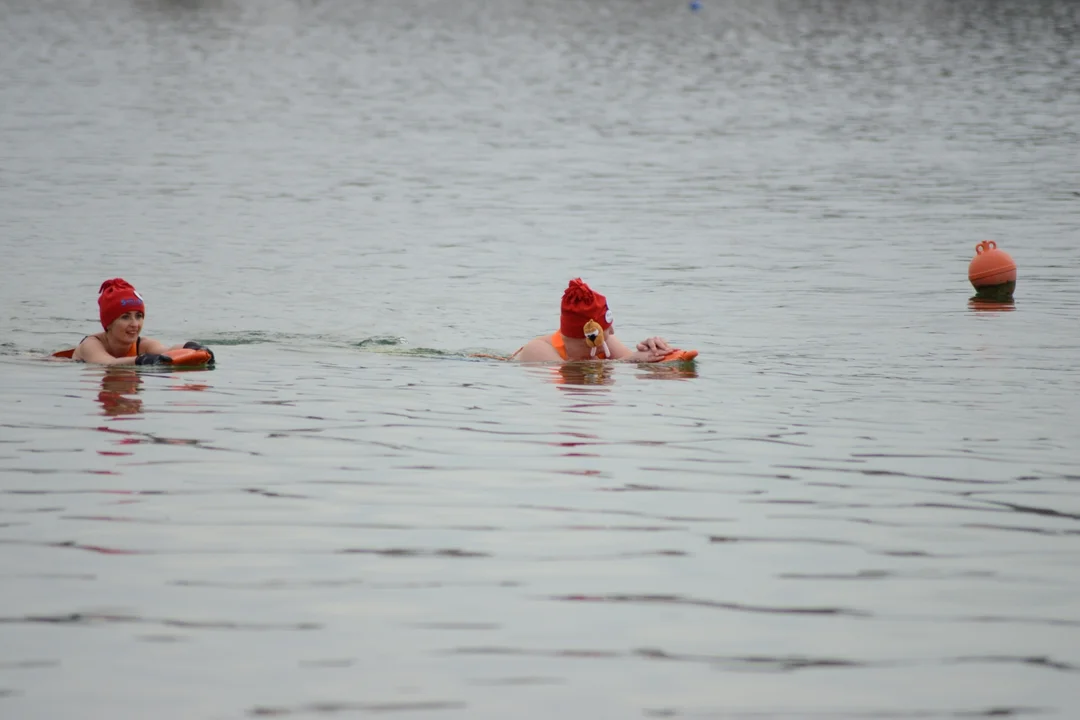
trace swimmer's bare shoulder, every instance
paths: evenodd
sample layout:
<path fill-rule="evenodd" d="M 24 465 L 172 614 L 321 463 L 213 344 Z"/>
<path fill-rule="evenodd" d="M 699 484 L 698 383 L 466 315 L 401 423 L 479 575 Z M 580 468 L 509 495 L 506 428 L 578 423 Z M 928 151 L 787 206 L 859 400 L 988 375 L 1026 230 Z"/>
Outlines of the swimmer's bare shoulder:
<path fill-rule="evenodd" d="M 549 336 L 540 336 L 531 340 L 522 347 L 513 357 L 514 361 L 525 362 L 542 362 L 559 361 L 563 359 L 552 344 Z"/>

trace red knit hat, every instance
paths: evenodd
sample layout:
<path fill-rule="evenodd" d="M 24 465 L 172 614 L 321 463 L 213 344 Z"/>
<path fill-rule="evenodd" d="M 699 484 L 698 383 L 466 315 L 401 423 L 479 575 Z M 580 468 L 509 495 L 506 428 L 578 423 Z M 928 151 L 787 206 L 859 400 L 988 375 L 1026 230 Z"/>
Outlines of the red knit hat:
<path fill-rule="evenodd" d="M 114 278 L 105 281 L 101 286 L 98 300 L 101 324 L 105 330 L 119 317 L 124 313 L 137 311 L 146 312 L 143 300 L 134 287 L 121 278 Z"/>
<path fill-rule="evenodd" d="M 574 278 L 562 296 L 560 331 L 563 336 L 581 339 L 585 338 L 584 325 L 590 320 L 596 321 L 606 332 L 612 325 L 612 317 L 605 296 L 595 292 L 579 278 Z"/>

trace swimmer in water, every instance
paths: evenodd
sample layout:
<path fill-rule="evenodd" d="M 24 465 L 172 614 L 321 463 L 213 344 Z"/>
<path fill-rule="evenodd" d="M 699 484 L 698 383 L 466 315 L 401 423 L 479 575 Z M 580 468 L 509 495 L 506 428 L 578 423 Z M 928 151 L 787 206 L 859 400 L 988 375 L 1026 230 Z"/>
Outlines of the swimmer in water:
<path fill-rule="evenodd" d="M 523 362 L 618 360 L 633 362 L 659 362 L 674 351 L 662 337 L 650 337 L 637 344 L 636 350 L 630 350 L 615 337 L 612 316 L 605 297 L 594 291 L 579 278 L 572 279 L 562 297 L 560 327 L 555 333 L 534 338 L 513 354 L 512 359 Z"/>
<path fill-rule="evenodd" d="M 86 336 L 73 351 L 64 351 L 56 355 L 88 363 L 107 365 L 142 365 L 171 364 L 173 359 L 163 353 L 178 349 L 205 350 L 210 356 L 209 364 L 214 362 L 213 352 L 194 341 L 170 347 L 155 339 L 141 336 L 145 317 L 145 303 L 134 287 L 121 278 L 113 278 L 104 282 L 101 286 L 98 300 L 100 319 L 104 332 Z"/>

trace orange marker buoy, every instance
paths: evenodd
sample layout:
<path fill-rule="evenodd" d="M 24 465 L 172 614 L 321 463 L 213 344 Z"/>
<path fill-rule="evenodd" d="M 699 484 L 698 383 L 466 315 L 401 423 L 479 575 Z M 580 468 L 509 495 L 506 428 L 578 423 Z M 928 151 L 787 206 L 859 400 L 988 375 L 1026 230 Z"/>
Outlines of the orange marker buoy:
<path fill-rule="evenodd" d="M 969 266 L 968 276 L 978 296 L 998 300 L 1010 300 L 1016 285 L 1017 271 L 1016 264 L 1007 253 L 997 248 L 996 242 L 991 240 L 978 243 L 976 247 L 976 254 Z"/>

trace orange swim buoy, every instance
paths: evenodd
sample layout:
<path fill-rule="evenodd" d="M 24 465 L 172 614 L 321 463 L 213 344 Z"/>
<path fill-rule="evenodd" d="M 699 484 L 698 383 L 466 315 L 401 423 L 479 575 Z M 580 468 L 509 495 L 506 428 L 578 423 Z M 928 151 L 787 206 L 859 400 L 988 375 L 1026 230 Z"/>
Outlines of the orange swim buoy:
<path fill-rule="evenodd" d="M 694 360 L 700 353 L 696 350 L 688 350 L 674 349 L 660 360 L 658 362 L 664 363 L 669 362 L 689 362 Z"/>
<path fill-rule="evenodd" d="M 968 278 L 979 295 L 1011 296 L 1017 279 L 1017 267 L 1011 256 L 998 248 L 994 240 L 980 242 L 976 246 L 976 254 L 969 266 Z"/>
<path fill-rule="evenodd" d="M 211 355 L 209 351 L 183 348 L 169 350 L 162 354 L 172 358 L 172 365 L 181 366 L 195 366 L 208 364 L 211 359 Z"/>
<path fill-rule="evenodd" d="M 183 348 L 176 348 L 178 349 L 169 350 L 161 354 L 170 357 L 173 362 L 170 364 L 177 366 L 197 366 L 209 364 L 211 360 L 211 355 L 209 351 Z M 74 348 L 54 352 L 50 357 L 71 359 L 73 356 Z"/>

